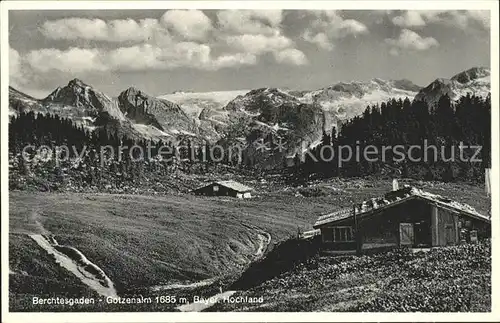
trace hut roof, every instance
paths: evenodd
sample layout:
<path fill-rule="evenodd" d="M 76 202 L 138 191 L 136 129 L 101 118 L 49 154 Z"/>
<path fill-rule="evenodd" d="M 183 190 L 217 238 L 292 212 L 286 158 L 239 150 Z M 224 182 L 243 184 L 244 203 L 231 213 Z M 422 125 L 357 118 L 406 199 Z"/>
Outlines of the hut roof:
<path fill-rule="evenodd" d="M 354 208 L 346 208 L 333 213 L 320 216 L 313 226 L 315 228 L 325 224 L 339 221 L 351 217 L 356 211 L 356 216 L 365 216 L 376 213 L 377 211 L 391 207 L 405 202 L 411 199 L 422 199 L 435 204 L 440 207 L 450 209 L 456 212 L 480 219 L 484 221 L 490 222 L 490 218 L 480 213 L 471 206 L 467 204 L 458 202 L 448 198 L 413 187 L 408 186 L 398 190 L 386 193 L 384 196 L 370 199 L 354 205 Z"/>
<path fill-rule="evenodd" d="M 227 180 L 225 181 L 220 181 L 212 182 L 196 189 L 197 190 L 201 189 L 208 186 L 216 184 L 226 187 L 238 192 L 248 192 L 253 190 L 252 188 L 240 183 L 233 180 Z"/>
<path fill-rule="evenodd" d="M 232 189 L 239 192 L 246 192 L 254 190 L 250 187 L 240 183 L 233 180 L 228 180 L 226 181 L 217 181 L 216 183 L 222 186 L 224 186 Z"/>

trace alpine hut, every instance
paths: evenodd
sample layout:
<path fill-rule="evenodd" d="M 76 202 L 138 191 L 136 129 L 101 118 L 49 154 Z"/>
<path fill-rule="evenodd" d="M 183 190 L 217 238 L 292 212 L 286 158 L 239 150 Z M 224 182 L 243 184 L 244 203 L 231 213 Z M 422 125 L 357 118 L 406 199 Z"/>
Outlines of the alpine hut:
<path fill-rule="evenodd" d="M 381 197 L 371 199 L 336 212 L 320 216 L 312 227 L 321 231 L 322 250 L 327 253 L 360 253 L 370 250 L 377 250 L 405 246 L 419 248 L 454 245 L 466 242 L 473 242 L 491 236 L 491 221 L 489 217 L 480 213 L 470 206 L 439 195 L 433 194 L 414 187 L 408 186 L 388 193 Z"/>
<path fill-rule="evenodd" d="M 251 193 L 253 190 L 252 188 L 238 182 L 231 180 L 225 181 L 217 181 L 201 187 L 192 191 L 197 195 L 214 196 L 228 196 L 242 198 L 251 198 Z"/>

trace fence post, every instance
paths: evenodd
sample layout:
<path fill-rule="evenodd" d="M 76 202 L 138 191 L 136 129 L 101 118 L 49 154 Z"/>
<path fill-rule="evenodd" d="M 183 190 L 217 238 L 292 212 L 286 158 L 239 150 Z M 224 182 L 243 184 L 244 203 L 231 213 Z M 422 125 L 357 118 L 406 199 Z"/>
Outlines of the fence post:
<path fill-rule="evenodd" d="M 357 255 L 361 254 L 361 235 L 359 231 L 359 225 L 358 220 L 356 214 L 356 205 L 354 205 L 353 208 L 353 214 L 355 227 L 355 231 L 356 237 L 355 236 L 356 246 L 356 253 Z"/>

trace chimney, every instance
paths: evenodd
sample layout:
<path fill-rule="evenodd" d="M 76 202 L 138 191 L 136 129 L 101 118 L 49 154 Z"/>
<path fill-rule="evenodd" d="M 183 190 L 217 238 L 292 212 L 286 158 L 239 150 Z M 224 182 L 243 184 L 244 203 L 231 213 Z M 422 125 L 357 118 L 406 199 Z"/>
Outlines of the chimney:
<path fill-rule="evenodd" d="M 392 184 L 392 191 L 396 191 L 399 190 L 399 184 L 397 179 L 393 179 Z"/>

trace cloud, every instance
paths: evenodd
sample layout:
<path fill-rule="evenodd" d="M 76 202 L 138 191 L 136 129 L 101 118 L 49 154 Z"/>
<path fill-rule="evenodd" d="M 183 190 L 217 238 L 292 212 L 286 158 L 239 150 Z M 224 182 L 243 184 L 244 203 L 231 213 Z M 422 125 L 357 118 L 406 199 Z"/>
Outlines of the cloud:
<path fill-rule="evenodd" d="M 397 16 L 395 16 L 392 20 L 393 24 L 398 26 L 405 27 L 419 27 L 427 25 L 424 19 L 421 14 L 417 11 L 406 11 L 403 15 Z"/>
<path fill-rule="evenodd" d="M 279 29 L 283 16 L 282 10 L 220 10 L 217 14 L 217 23 L 220 30 L 227 33 L 240 34 L 252 34 L 275 35 L 280 33 Z"/>
<path fill-rule="evenodd" d="M 237 31 L 245 30 L 250 32 L 259 30 L 265 33 L 258 33 L 236 34 L 229 33 L 220 37 L 220 40 L 227 46 L 230 51 L 242 52 L 251 54 L 257 56 L 267 53 L 271 53 L 274 57 L 276 62 L 285 64 L 300 65 L 307 64 L 308 60 L 303 52 L 295 48 L 296 44 L 289 38 L 281 34 L 281 30 L 278 26 L 271 32 L 267 33 L 267 27 L 262 30 L 260 26 L 256 28 L 241 28 Z M 273 16 L 269 13 L 276 13 L 273 11 L 265 13 L 260 16 L 269 16 L 274 18 L 268 18 L 268 22 L 275 25 L 279 24 L 281 20 L 280 15 Z M 244 14 L 249 15 L 246 11 Z M 232 32 L 236 31 L 233 28 Z"/>
<path fill-rule="evenodd" d="M 213 59 L 211 56 L 211 49 L 209 45 L 190 42 L 182 42 L 176 44 L 171 48 L 162 50 L 160 58 L 163 67 L 168 69 L 182 67 L 190 67 L 202 69 L 210 69 L 213 67 L 212 63 Z"/>
<path fill-rule="evenodd" d="M 28 69 L 26 69 L 23 63 L 23 56 L 15 49 L 9 46 L 9 86 L 12 86 L 18 89 L 22 88 L 32 80 L 33 80 L 33 76 Z"/>
<path fill-rule="evenodd" d="M 397 48 L 394 47 L 389 50 L 389 54 L 392 56 L 399 56 L 399 52 Z"/>
<path fill-rule="evenodd" d="M 154 37 L 155 33 L 165 32 L 160 25 L 157 19 L 148 18 L 137 21 L 129 19 L 105 21 L 100 19 L 72 18 L 64 18 L 64 19 L 45 21 L 40 28 L 40 32 L 46 37 L 52 39 L 74 40 L 78 39 L 102 41 L 113 42 L 136 41 L 143 41 L 148 40 Z"/>
<path fill-rule="evenodd" d="M 488 30 L 490 29 L 491 13 L 490 11 L 484 10 L 469 10 L 468 12 L 467 10 L 467 15 L 472 19 L 481 24 L 483 28 Z"/>
<path fill-rule="evenodd" d="M 14 49 L 10 47 L 9 48 L 9 76 L 10 80 L 11 80 L 20 76 L 21 67 L 21 63 L 20 61 L 21 59 L 19 53 Z"/>
<path fill-rule="evenodd" d="M 274 54 L 276 61 L 280 63 L 284 63 L 292 65 L 304 65 L 308 64 L 308 61 L 306 55 L 301 51 L 297 49 L 291 48 L 290 48 L 277 52 L 274 53 Z"/>
<path fill-rule="evenodd" d="M 349 35 L 353 35 L 364 34 L 368 32 L 368 30 L 366 26 L 360 22 L 356 20 L 352 19 L 348 19 L 341 22 L 336 30 L 340 36 L 341 37 L 343 37 Z"/>
<path fill-rule="evenodd" d="M 34 50 L 28 53 L 25 58 L 27 63 L 35 72 L 47 72 L 53 70 L 72 73 L 78 73 L 89 70 L 98 71 L 105 71 L 109 68 L 102 62 L 100 51 L 96 49 L 84 49 L 74 47 L 64 51 L 52 48 L 46 48 L 38 50 Z"/>
<path fill-rule="evenodd" d="M 162 54 L 162 50 L 158 47 L 148 44 L 142 44 L 144 45 L 139 45 L 127 47 L 122 47 L 106 52 L 101 53 L 101 60 L 103 65 L 107 66 L 108 69 L 113 70 L 120 70 L 124 71 L 131 70 L 138 70 L 155 69 L 161 67 L 161 61 L 158 61 Z M 92 66 L 87 67 L 92 71 Z"/>
<path fill-rule="evenodd" d="M 22 65 L 34 75 L 54 72 L 75 74 L 114 71 L 141 71 L 154 69 L 167 70 L 185 67 L 203 70 L 211 70 L 257 64 L 260 55 L 271 54 L 279 64 L 307 65 L 308 61 L 304 53 L 296 48 L 295 42 L 283 35 L 281 27 L 283 16 L 282 10 L 222 10 L 217 12 L 216 24 L 200 10 L 168 10 L 158 19 L 149 18 L 140 20 L 126 19 L 108 20 L 80 18 L 68 18 L 45 21 L 39 29 L 46 38 L 57 40 L 90 40 L 111 43 L 105 45 L 98 43 L 76 43 L 68 48 L 43 48 L 32 50 L 21 56 Z M 357 33 L 361 27 L 353 21 L 346 20 L 343 28 L 349 32 Z M 320 41 L 321 36 L 317 36 L 315 41 Z"/>
<path fill-rule="evenodd" d="M 168 37 L 172 33 L 186 40 L 202 41 L 214 28 L 211 20 L 201 10 L 167 10 L 160 19 L 147 18 L 140 20 L 126 19 L 105 21 L 101 19 L 80 18 L 74 17 L 45 21 L 39 29 L 43 36 L 52 39 L 76 40 L 78 39 L 113 42 L 138 41 L 150 40 L 157 36 Z M 220 10 L 217 14 L 218 31 L 225 34 L 256 34 L 273 35 L 280 34 L 280 25 L 283 18 L 282 10 Z"/>
<path fill-rule="evenodd" d="M 339 11 L 333 10 L 327 11 L 312 11 L 312 13 L 316 18 L 311 25 L 312 29 L 325 32 L 329 37 L 338 39 L 343 38 L 350 35 L 355 36 L 368 33 L 368 28 L 362 23 L 356 20 L 352 19 L 345 19 L 340 15 Z"/>
<path fill-rule="evenodd" d="M 108 27 L 105 21 L 98 19 L 72 18 L 66 18 L 57 20 L 44 22 L 40 28 L 41 33 L 47 38 L 56 39 L 66 39 L 70 40 L 79 39 L 88 39 L 105 40 L 108 36 Z"/>
<path fill-rule="evenodd" d="M 419 11 L 407 10 L 401 14 L 392 18 L 393 24 L 402 27 L 422 27 L 431 24 L 441 24 L 462 29 L 465 29 L 471 26 L 471 24 L 478 24 L 482 29 L 489 30 L 490 26 L 490 11 L 481 10 L 425 10 Z"/>
<path fill-rule="evenodd" d="M 122 71 L 132 71 L 154 69 L 170 70 L 181 67 L 187 67 L 205 70 L 213 70 L 240 65 L 254 65 L 257 61 L 256 56 L 250 53 L 244 53 L 224 54 L 213 57 L 210 46 L 193 42 L 180 42 L 164 48 L 148 44 L 144 44 L 117 48 L 112 50 L 71 48 L 67 50 L 61 50 L 52 48 L 48 49 L 33 50 L 26 55 L 26 62 L 33 71 L 41 73 L 56 71 L 75 74 L 89 72 Z"/>
<path fill-rule="evenodd" d="M 227 54 L 219 56 L 215 61 L 213 65 L 213 69 L 221 68 L 226 67 L 231 67 L 243 65 L 254 65 L 257 63 L 257 59 L 256 55 L 249 53 L 236 53 L 234 54 Z"/>
<path fill-rule="evenodd" d="M 288 38 L 282 35 L 278 35 L 268 36 L 260 34 L 255 35 L 251 34 L 243 34 L 245 35 L 229 36 L 225 37 L 225 41 L 228 46 L 237 50 L 240 51 L 256 54 L 271 52 L 287 48 L 293 45 L 293 42 Z"/>
<path fill-rule="evenodd" d="M 331 42 L 326 34 L 322 32 L 312 35 L 311 31 L 306 31 L 303 35 L 304 40 L 311 43 L 315 44 L 319 47 L 325 50 L 331 51 L 334 47 L 333 43 Z"/>
<path fill-rule="evenodd" d="M 34 74 L 25 64 L 25 59 L 22 54 L 15 49 L 9 46 L 9 85 L 19 90 L 26 91 L 33 95 L 36 97 L 45 97 L 47 93 L 36 88 L 33 88 L 33 85 L 41 83 L 39 76 Z"/>
<path fill-rule="evenodd" d="M 398 55 L 400 50 L 405 50 L 424 51 L 434 47 L 438 47 L 439 45 L 438 41 L 432 37 L 422 37 L 417 33 L 408 29 L 403 29 L 397 39 L 385 39 L 385 42 L 391 47 L 390 52 L 391 55 Z"/>
<path fill-rule="evenodd" d="M 161 20 L 167 27 L 171 29 L 177 34 L 188 40 L 204 40 L 209 32 L 212 30 L 212 22 L 201 10 L 169 10 L 162 16 Z"/>
<path fill-rule="evenodd" d="M 370 13 L 370 15 L 381 16 L 386 16 L 391 14 L 395 11 L 393 10 L 371 10 Z"/>
<path fill-rule="evenodd" d="M 303 32 L 302 37 L 304 40 L 315 44 L 319 47 L 326 50 L 332 50 L 333 48 L 334 41 L 348 36 L 355 36 L 366 34 L 369 32 L 368 28 L 362 22 L 352 19 L 345 19 L 340 15 L 338 11 L 332 10 L 327 11 L 311 11 L 310 13 L 314 18 L 309 27 Z"/>

